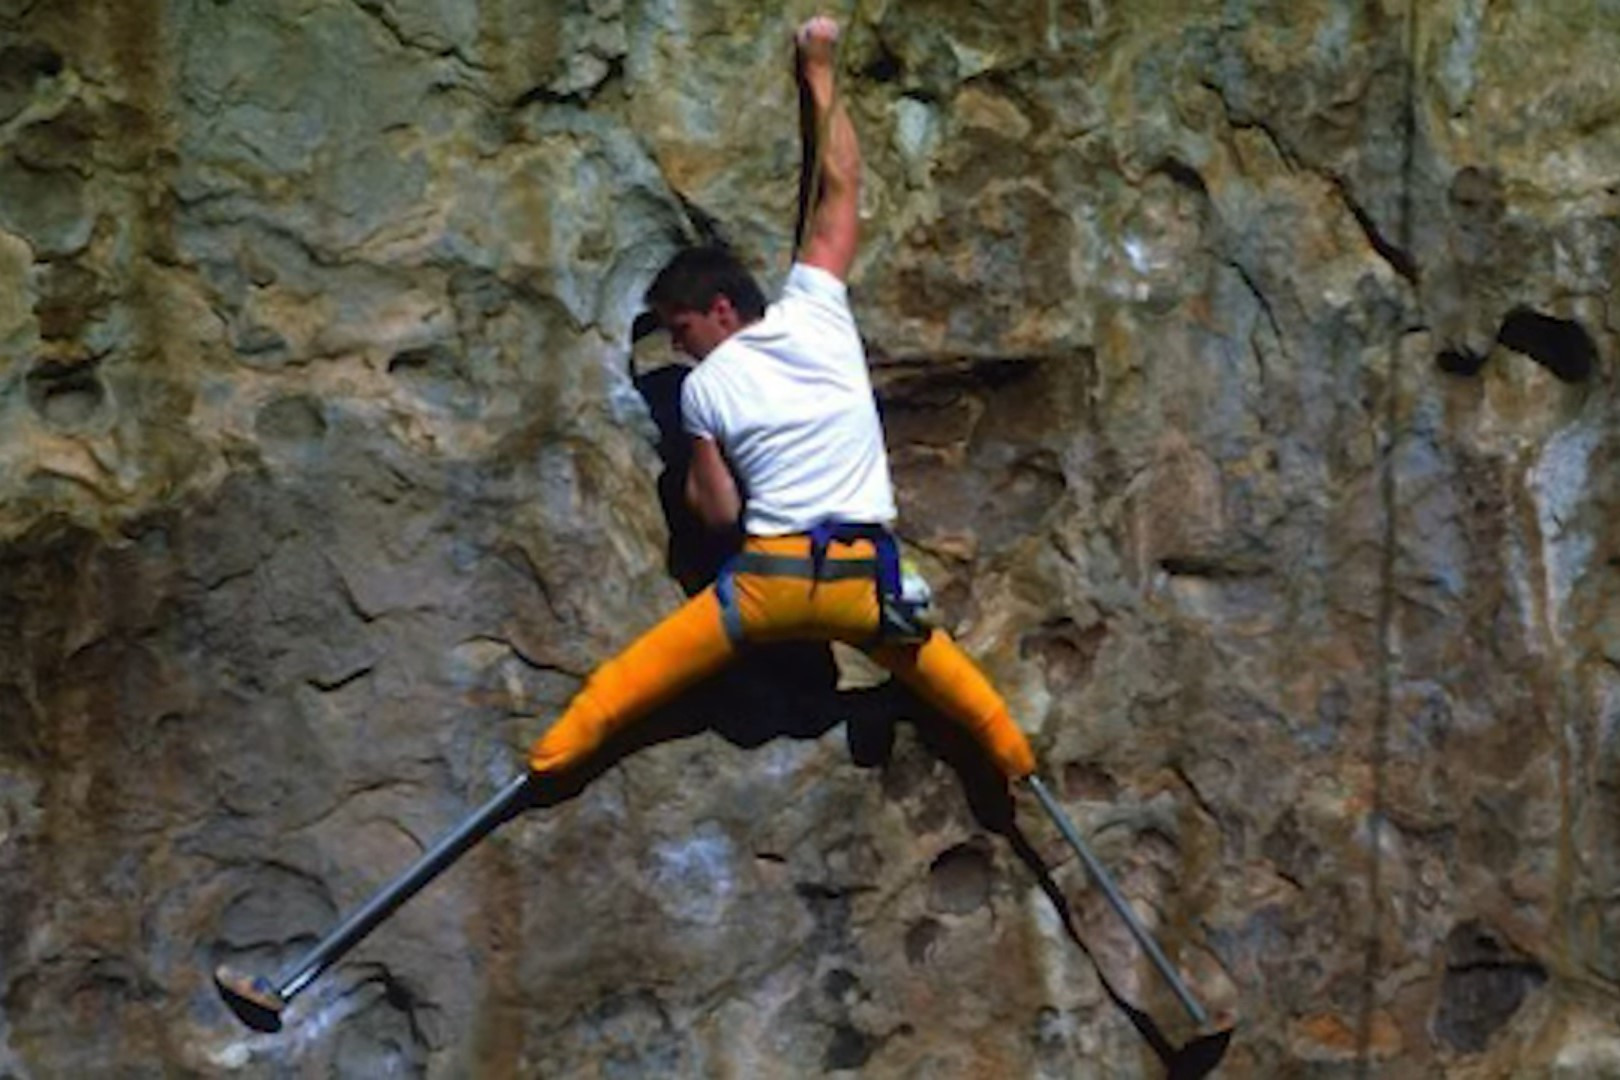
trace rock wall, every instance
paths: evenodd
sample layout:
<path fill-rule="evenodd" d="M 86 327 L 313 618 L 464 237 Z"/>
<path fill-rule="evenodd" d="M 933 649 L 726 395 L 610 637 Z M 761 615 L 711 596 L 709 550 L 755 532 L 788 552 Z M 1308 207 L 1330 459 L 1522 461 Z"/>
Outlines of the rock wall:
<path fill-rule="evenodd" d="M 1054 885 L 1098 967 L 1180 1041 L 1191 1029 L 1031 800 L 999 791 L 949 728 L 842 657 L 811 647 L 761 655 L 650 723 L 573 794 L 508 824 L 298 1000 L 281 1035 L 248 1034 L 221 1007 L 208 975 L 219 960 L 273 972 L 500 785 L 594 663 L 673 606 L 714 560 L 667 497 L 682 462 L 666 431 L 677 373 L 658 344 L 626 344 L 644 284 L 683 237 L 725 237 L 775 286 L 789 259 L 799 155 L 787 31 L 809 11 L 664 0 L 9 0 L 0 31 L 0 1076 L 1155 1076 L 1160 1069 L 1042 888 Z M 1244 0 L 1184 2 L 857 0 L 845 10 L 844 89 L 869 159 L 855 297 L 888 423 L 907 544 L 933 577 L 949 622 L 1009 695 L 1061 797 L 1203 998 L 1241 1020 L 1226 1075 L 1620 1076 L 1620 558 L 1615 371 L 1620 331 L 1620 8 L 1610 0 Z"/>

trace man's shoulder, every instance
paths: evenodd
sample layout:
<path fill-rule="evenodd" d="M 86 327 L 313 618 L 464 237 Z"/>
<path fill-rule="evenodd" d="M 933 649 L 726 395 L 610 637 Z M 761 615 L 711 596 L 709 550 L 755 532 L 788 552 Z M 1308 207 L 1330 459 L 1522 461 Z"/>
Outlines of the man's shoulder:
<path fill-rule="evenodd" d="M 751 332 L 761 324 L 762 320 L 736 332 L 714 348 L 694 369 L 691 377 L 701 377 L 707 382 L 721 381 L 733 370 L 746 361 L 749 354 L 757 350 L 758 344 L 750 338 Z"/>
<path fill-rule="evenodd" d="M 755 347 L 743 339 L 744 331 L 740 331 L 718 345 L 700 362 L 691 368 L 683 383 L 683 397 L 724 395 L 728 390 L 737 386 L 739 379 L 744 378 L 749 366 L 749 354 L 755 351 Z"/>

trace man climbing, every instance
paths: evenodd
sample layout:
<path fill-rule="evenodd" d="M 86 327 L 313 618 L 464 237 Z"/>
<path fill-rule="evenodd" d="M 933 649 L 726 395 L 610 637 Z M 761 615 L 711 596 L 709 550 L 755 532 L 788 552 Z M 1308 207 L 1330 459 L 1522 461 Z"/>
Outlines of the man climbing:
<path fill-rule="evenodd" d="M 710 586 L 593 673 L 562 716 L 531 748 L 530 770 L 539 777 L 572 768 L 631 722 L 727 665 L 747 643 L 793 639 L 839 640 L 863 648 L 936 708 L 964 726 L 1010 780 L 1030 776 L 1036 765 L 1027 741 L 987 679 L 944 631 L 925 625 L 904 587 L 896 543 L 888 528 L 896 516 L 882 432 L 861 341 L 849 308 L 845 281 L 857 249 L 861 156 L 853 125 L 835 90 L 836 22 L 818 16 L 796 33 L 798 76 L 807 101 L 805 141 L 813 157 L 804 202 L 806 234 L 779 301 L 769 306 L 748 271 L 722 248 L 693 248 L 678 253 L 653 281 L 646 299 L 675 346 L 698 362 L 682 389 L 683 424 L 693 440 L 685 497 L 701 521 L 714 530 L 745 528 L 744 548 Z"/>
<path fill-rule="evenodd" d="M 861 342 L 848 305 L 845 283 L 857 246 L 860 155 L 853 127 L 834 90 L 835 23 L 817 17 L 797 31 L 798 73 L 808 106 L 803 119 L 811 167 L 801 199 L 807 235 L 778 302 L 768 307 L 750 274 L 728 253 L 710 248 L 682 251 L 658 274 L 646 299 L 677 346 L 699 362 L 682 387 L 683 423 L 693 442 L 684 495 L 699 519 L 716 530 L 744 529 L 743 547 L 711 585 L 591 675 L 562 716 L 531 748 L 529 774 L 516 780 L 337 927 L 281 977 L 250 977 L 222 966 L 214 975 L 227 1003 L 249 1026 L 276 1031 L 289 1001 L 390 912 L 531 796 L 533 782 L 581 764 L 615 733 L 730 662 L 748 643 L 790 639 L 839 640 L 864 648 L 929 702 L 965 727 L 1008 779 L 1025 781 L 1200 1028 L 1210 1020 L 1035 772 L 1033 753 L 1000 697 L 946 633 L 929 626 L 905 581 L 890 525 L 896 514 L 883 440 Z M 1105 989 L 1149 1041 L 1173 1076 L 1202 1077 L 1219 1063 L 1232 1034 L 1229 1026 L 1174 1048 L 1149 1016 L 1119 997 L 1099 968 Z M 1042 880 L 1077 942 L 1066 904 L 1043 871 Z"/>

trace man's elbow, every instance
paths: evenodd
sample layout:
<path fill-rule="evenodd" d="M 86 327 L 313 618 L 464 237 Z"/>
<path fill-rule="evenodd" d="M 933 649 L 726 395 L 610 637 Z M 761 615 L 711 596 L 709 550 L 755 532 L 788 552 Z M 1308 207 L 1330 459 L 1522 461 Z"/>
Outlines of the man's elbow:
<path fill-rule="evenodd" d="M 829 207 L 858 209 L 862 176 L 862 161 L 858 150 L 852 144 L 834 148 L 822 161 L 817 196 L 818 209 Z"/>
<path fill-rule="evenodd" d="M 857 142 L 851 137 L 832 146 L 823 162 L 823 187 L 838 190 L 849 199 L 858 200 L 863 168 L 862 156 Z"/>
<path fill-rule="evenodd" d="M 723 511 L 706 499 L 689 500 L 689 505 L 694 515 L 702 526 L 708 531 L 713 532 L 725 531 L 729 524 Z"/>
<path fill-rule="evenodd" d="M 699 512 L 699 519 L 707 530 L 714 533 L 728 533 L 736 531 L 739 526 L 740 508 L 710 506 Z"/>
<path fill-rule="evenodd" d="M 693 478 L 688 477 L 684 489 L 684 503 L 687 511 L 707 528 L 706 507 L 698 488 Z"/>
<path fill-rule="evenodd" d="M 717 497 L 703 490 L 700 485 L 688 481 L 686 492 L 686 503 L 693 515 L 703 527 L 712 532 L 726 532 L 736 529 L 741 509 L 736 500 Z"/>

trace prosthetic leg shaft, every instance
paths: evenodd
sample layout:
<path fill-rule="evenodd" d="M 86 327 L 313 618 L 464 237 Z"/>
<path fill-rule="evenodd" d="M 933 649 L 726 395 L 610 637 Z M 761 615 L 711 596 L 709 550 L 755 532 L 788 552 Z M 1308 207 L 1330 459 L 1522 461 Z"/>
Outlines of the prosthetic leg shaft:
<path fill-rule="evenodd" d="M 1203 1028 L 1210 1022 L 1207 1012 L 1191 993 L 1148 930 L 1144 927 L 1107 872 L 1089 849 L 1075 827 L 1038 776 L 1029 775 L 1027 782 L 1057 827 L 1082 860 L 1091 877 L 1098 885 L 1111 905 L 1124 921 L 1136 940 L 1174 992 L 1196 1025 Z"/>
<path fill-rule="evenodd" d="M 438 842 L 403 873 L 369 899 L 309 951 L 272 980 L 262 976 L 250 977 L 223 966 L 216 971 L 215 981 L 227 1005 L 245 1024 L 258 1030 L 275 1031 L 281 1027 L 281 1013 L 292 999 L 399 907 L 514 812 L 528 796 L 531 777 L 526 771 Z"/>

